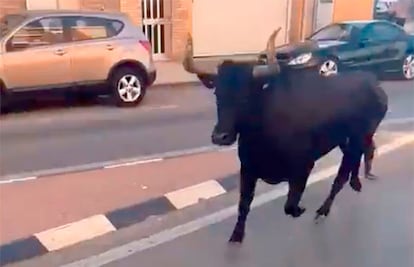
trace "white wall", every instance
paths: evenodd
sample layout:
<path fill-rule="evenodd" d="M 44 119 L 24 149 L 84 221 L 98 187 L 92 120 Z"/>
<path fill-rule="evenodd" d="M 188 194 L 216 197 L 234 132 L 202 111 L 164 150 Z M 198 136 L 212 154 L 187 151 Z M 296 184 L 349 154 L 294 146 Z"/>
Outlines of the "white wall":
<path fill-rule="evenodd" d="M 333 1 L 319 0 L 318 0 L 317 5 L 317 13 L 316 17 L 315 30 L 322 28 L 322 27 L 327 25 L 332 22 L 333 16 Z"/>
<path fill-rule="evenodd" d="M 256 1 L 248 0 L 193 0 L 193 34 L 194 52 L 195 56 L 214 56 L 236 54 L 246 54 L 257 53 L 265 49 L 268 36 L 277 28 L 281 25 L 282 29 L 277 39 L 277 44 L 282 44 L 287 41 L 290 9 L 290 0 L 260 0 Z"/>

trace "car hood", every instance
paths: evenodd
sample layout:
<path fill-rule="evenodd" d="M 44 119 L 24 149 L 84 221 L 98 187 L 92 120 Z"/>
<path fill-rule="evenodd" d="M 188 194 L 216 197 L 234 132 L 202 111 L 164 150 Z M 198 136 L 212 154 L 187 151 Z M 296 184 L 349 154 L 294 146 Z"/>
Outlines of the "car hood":
<path fill-rule="evenodd" d="M 335 47 L 341 46 L 347 44 L 347 41 L 330 40 L 316 41 L 308 40 L 305 41 L 291 43 L 276 47 L 276 52 L 279 59 L 279 55 L 282 58 L 291 58 L 299 55 L 303 53 L 313 52 Z M 261 54 L 265 53 L 264 50 Z"/>

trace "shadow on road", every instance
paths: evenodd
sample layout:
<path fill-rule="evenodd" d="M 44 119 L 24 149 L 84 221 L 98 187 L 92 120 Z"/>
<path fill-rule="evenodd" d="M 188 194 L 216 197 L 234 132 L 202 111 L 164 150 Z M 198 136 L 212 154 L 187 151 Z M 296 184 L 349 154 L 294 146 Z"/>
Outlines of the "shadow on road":
<path fill-rule="evenodd" d="M 34 98 L 26 99 L 14 99 L 10 107 L 10 108 L 0 110 L 3 117 L 8 115 L 25 113 L 25 112 L 48 111 L 57 111 L 62 109 L 79 108 L 91 107 L 100 106 L 106 106 L 110 107 L 114 106 L 111 101 L 111 99 L 107 96 L 102 95 L 98 96 L 90 96 L 86 97 L 78 96 L 76 94 L 66 95 L 67 96 L 62 95 L 46 96 L 39 96 Z"/>

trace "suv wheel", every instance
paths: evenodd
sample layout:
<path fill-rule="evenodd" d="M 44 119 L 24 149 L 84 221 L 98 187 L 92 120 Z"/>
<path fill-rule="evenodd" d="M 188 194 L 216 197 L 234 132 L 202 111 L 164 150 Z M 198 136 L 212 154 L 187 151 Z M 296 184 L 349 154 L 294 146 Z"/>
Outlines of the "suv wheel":
<path fill-rule="evenodd" d="M 11 97 L 6 94 L 4 87 L 3 89 L 1 83 L 0 86 L 0 114 L 11 112 L 10 111 L 12 105 L 11 101 Z"/>
<path fill-rule="evenodd" d="M 143 99 L 146 93 L 146 89 L 143 78 L 140 72 L 131 68 L 127 67 L 123 67 L 116 70 L 110 81 L 110 85 L 112 90 L 112 93 L 114 100 L 118 106 L 124 106 L 129 107 L 138 105 Z"/>

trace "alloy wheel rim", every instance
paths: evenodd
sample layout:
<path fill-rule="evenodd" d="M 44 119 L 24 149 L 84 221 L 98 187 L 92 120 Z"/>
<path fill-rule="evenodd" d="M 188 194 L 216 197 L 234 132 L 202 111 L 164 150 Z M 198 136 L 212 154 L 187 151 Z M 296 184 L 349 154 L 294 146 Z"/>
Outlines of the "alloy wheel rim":
<path fill-rule="evenodd" d="M 119 81 L 117 87 L 118 92 L 121 99 L 125 102 L 133 102 L 137 100 L 140 97 L 141 93 L 141 84 L 139 79 L 135 75 L 127 74 L 129 75 L 124 75 Z"/>
<path fill-rule="evenodd" d="M 334 61 L 330 60 L 326 60 L 321 66 L 319 72 L 321 75 L 326 76 L 333 75 L 338 73 L 338 69 L 337 65 Z"/>
<path fill-rule="evenodd" d="M 410 54 L 405 59 L 403 65 L 403 74 L 406 79 L 413 79 L 414 77 L 414 55 Z"/>

